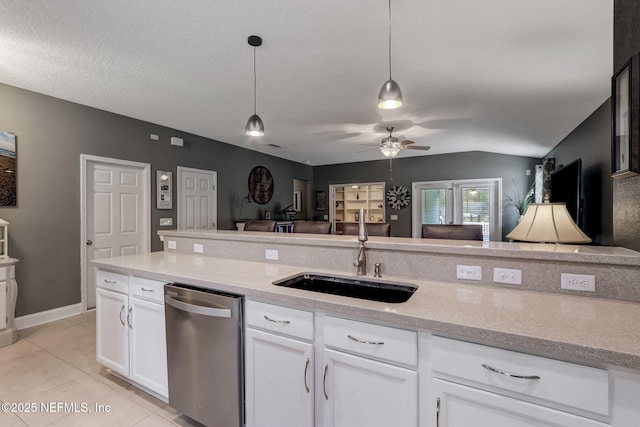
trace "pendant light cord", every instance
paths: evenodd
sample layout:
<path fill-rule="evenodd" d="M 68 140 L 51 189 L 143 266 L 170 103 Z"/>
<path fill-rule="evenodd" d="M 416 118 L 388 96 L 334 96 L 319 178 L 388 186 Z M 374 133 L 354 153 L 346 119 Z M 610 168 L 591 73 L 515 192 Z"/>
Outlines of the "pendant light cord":
<path fill-rule="evenodd" d="M 391 0 L 388 1 L 389 22 L 389 72 L 389 80 L 392 80 L 391 73 Z"/>
<path fill-rule="evenodd" d="M 254 89 L 254 114 L 257 114 L 257 102 L 256 100 L 257 96 L 257 92 L 256 88 L 257 84 L 256 71 L 256 48 L 254 45 L 253 50 L 253 59 Z"/>

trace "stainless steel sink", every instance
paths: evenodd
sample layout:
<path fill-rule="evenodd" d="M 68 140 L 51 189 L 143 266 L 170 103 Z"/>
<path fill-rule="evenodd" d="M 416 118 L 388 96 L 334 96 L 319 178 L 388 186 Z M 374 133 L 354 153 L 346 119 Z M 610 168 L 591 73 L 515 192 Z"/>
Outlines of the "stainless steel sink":
<path fill-rule="evenodd" d="M 413 294 L 417 290 L 417 286 L 407 284 L 348 277 L 333 276 L 311 273 L 305 273 L 294 277 L 273 282 L 274 285 L 332 294 L 376 301 L 392 303 L 397 303 L 406 302 Z"/>

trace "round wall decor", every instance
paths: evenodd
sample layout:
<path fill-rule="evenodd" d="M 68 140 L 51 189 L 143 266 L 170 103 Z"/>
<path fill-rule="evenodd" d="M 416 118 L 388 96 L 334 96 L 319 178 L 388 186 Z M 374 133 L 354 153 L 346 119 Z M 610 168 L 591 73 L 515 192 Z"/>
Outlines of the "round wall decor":
<path fill-rule="evenodd" d="M 398 210 L 409 205 L 411 197 L 406 187 L 400 186 L 394 186 L 387 191 L 386 198 L 388 203 L 391 208 Z"/>
<path fill-rule="evenodd" d="M 255 166 L 249 174 L 248 183 L 249 194 L 254 201 L 259 204 L 266 204 L 272 198 L 274 186 L 273 177 L 267 168 L 263 166 Z"/>

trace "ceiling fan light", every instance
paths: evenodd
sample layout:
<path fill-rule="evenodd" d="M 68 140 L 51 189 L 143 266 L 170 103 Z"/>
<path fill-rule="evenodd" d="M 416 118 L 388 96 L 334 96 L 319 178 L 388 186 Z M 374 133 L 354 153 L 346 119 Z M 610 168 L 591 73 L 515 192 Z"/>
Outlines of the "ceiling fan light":
<path fill-rule="evenodd" d="M 383 109 L 395 109 L 400 107 L 403 103 L 403 99 L 401 90 L 398 84 L 392 79 L 390 79 L 385 82 L 380 90 L 378 97 L 378 108 Z"/>
<path fill-rule="evenodd" d="M 248 119 L 245 130 L 246 135 L 253 136 L 264 136 L 264 126 L 261 118 L 256 114 L 254 114 Z"/>
<path fill-rule="evenodd" d="M 385 145 L 380 148 L 382 154 L 386 157 L 392 158 L 398 155 L 401 149 L 400 145 L 398 144 L 388 144 L 390 145 Z"/>

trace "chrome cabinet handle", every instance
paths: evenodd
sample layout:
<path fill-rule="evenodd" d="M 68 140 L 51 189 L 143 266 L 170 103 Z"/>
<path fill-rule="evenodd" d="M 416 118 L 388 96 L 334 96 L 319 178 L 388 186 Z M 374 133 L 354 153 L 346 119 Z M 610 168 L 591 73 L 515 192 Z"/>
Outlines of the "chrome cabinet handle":
<path fill-rule="evenodd" d="M 436 400 L 436 427 L 439 427 L 440 406 L 441 402 L 441 401 L 439 397 Z"/>
<path fill-rule="evenodd" d="M 132 329 L 132 326 L 130 320 L 132 309 L 133 308 L 129 308 L 127 316 L 127 323 L 130 329 Z"/>
<path fill-rule="evenodd" d="M 307 393 L 311 392 L 310 391 L 310 389 L 307 383 L 307 376 L 308 368 L 310 363 L 310 359 L 308 357 L 306 360 L 304 374 L 304 385 Z"/>
<path fill-rule="evenodd" d="M 275 320 L 270 318 L 266 315 L 264 315 L 264 318 L 268 321 L 273 323 L 282 324 L 290 324 L 291 322 L 287 320 Z"/>
<path fill-rule="evenodd" d="M 143 287 L 141 287 L 141 290 L 144 292 L 150 292 L 155 293 L 155 289 L 147 289 Z"/>
<path fill-rule="evenodd" d="M 540 380 L 541 378 L 540 376 L 536 375 L 520 375 L 508 373 L 492 367 L 491 366 L 486 364 L 482 364 L 481 366 L 486 369 L 492 372 L 505 376 L 512 378 L 527 380 Z"/>
<path fill-rule="evenodd" d="M 122 325 L 125 326 L 125 324 L 123 318 L 123 314 L 125 306 L 123 304 L 120 311 L 120 320 Z"/>
<path fill-rule="evenodd" d="M 115 284 L 118 282 L 114 281 L 111 281 L 107 279 L 104 279 L 104 282 L 110 284 Z"/>
<path fill-rule="evenodd" d="M 325 400 L 328 400 L 329 397 L 326 390 L 326 380 L 328 369 L 328 364 L 325 364 L 323 380 L 323 389 Z"/>
<path fill-rule="evenodd" d="M 381 341 L 372 341 L 362 340 L 352 336 L 353 335 L 348 335 L 348 338 L 353 341 L 364 344 L 373 345 L 384 345 L 385 343 Z"/>
<path fill-rule="evenodd" d="M 93 244 L 92 240 L 87 240 L 86 243 L 87 246 L 89 246 Z"/>

